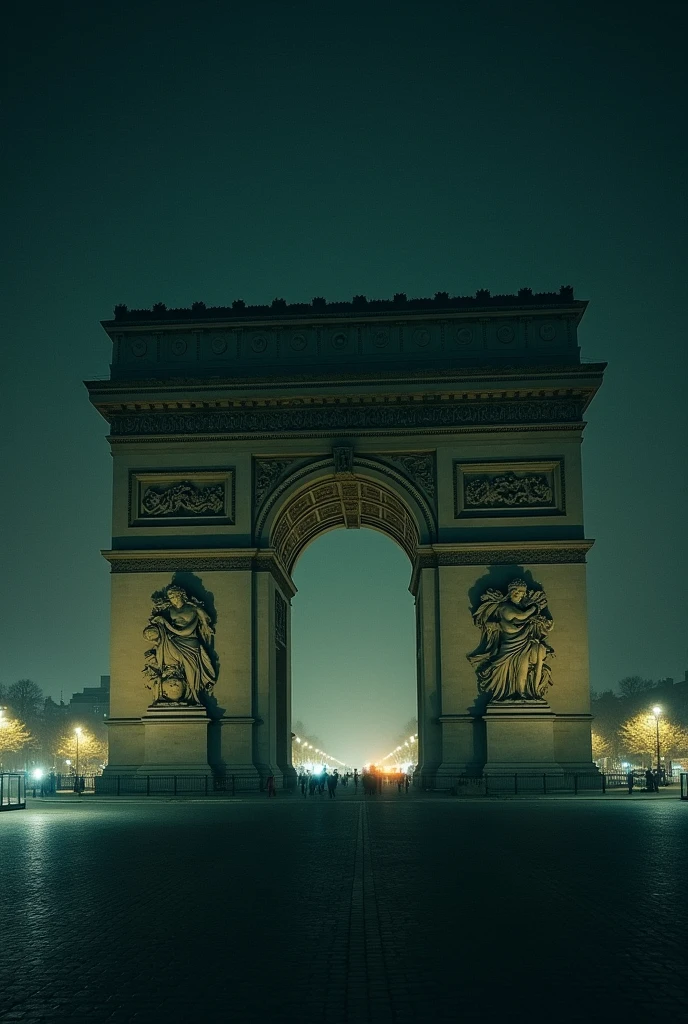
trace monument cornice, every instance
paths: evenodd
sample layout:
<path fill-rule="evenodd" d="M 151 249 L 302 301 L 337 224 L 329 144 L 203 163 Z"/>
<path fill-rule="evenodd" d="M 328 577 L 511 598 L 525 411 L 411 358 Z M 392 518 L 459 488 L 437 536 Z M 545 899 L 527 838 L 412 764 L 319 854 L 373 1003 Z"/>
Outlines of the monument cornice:
<path fill-rule="evenodd" d="M 423 569 L 435 569 L 447 566 L 470 566 L 585 563 L 587 552 L 593 547 L 594 539 L 573 540 L 507 541 L 435 544 L 419 546 L 416 552 L 409 589 L 416 594 L 420 573 Z"/>
<path fill-rule="evenodd" d="M 102 550 L 101 554 L 110 563 L 111 573 L 157 573 L 226 571 L 242 571 L 269 572 L 289 599 L 295 595 L 297 590 L 272 549 L 246 548 L 191 548 L 187 549 L 140 549 L 132 550 L 120 549 L 114 550 L 110 549 Z"/>
<path fill-rule="evenodd" d="M 341 368 L 327 372 L 319 368 L 317 372 L 295 374 L 285 377 L 263 373 L 251 376 L 204 376 L 130 379 L 124 378 L 85 381 L 92 403 L 99 409 L 116 405 L 118 396 L 132 396 L 128 399 L 139 405 L 150 395 L 150 400 L 159 404 L 161 395 L 183 394 L 187 404 L 190 394 L 218 393 L 217 401 L 225 401 L 224 396 L 237 391 L 262 392 L 273 389 L 283 392 L 306 388 L 336 388 L 339 393 L 343 387 L 369 387 L 376 384 L 386 389 L 392 386 L 441 386 L 464 394 L 483 393 L 487 390 L 504 391 L 499 386 L 518 381 L 523 390 L 523 381 L 532 382 L 532 386 L 565 387 L 575 384 L 586 386 L 592 394 L 599 388 L 607 363 L 584 363 L 571 365 L 521 366 L 500 367 L 480 365 L 476 366 L 386 369 L 378 368 L 367 370 Z"/>

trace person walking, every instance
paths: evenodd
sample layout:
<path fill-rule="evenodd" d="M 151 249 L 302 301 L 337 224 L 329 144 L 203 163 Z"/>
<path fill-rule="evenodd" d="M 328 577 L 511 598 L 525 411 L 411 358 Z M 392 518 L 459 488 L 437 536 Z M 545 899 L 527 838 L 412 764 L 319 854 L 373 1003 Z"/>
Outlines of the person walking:
<path fill-rule="evenodd" d="M 305 798 L 306 794 L 306 789 L 307 779 L 306 774 L 302 772 L 299 777 L 299 783 L 303 798 Z"/>
<path fill-rule="evenodd" d="M 406 772 L 405 781 L 405 792 L 408 796 L 410 781 L 409 774 L 407 773 Z"/>
<path fill-rule="evenodd" d="M 267 779 L 267 792 L 268 798 L 276 796 L 276 792 L 275 781 L 274 775 L 270 774 Z"/>
<path fill-rule="evenodd" d="M 648 792 L 654 792 L 655 788 L 654 783 L 654 779 L 652 771 L 649 767 L 645 772 L 646 790 Z"/>
<path fill-rule="evenodd" d="M 353 774 L 353 778 L 355 794 L 358 791 L 359 779 L 358 769 L 355 769 Z"/>
<path fill-rule="evenodd" d="M 332 775 L 327 775 L 327 781 L 328 795 L 330 799 L 336 798 L 336 789 L 338 782 L 338 777 L 336 773 Z"/>
<path fill-rule="evenodd" d="M 634 786 L 634 774 L 632 769 L 627 772 L 627 780 L 628 790 L 629 794 L 632 794 Z"/>

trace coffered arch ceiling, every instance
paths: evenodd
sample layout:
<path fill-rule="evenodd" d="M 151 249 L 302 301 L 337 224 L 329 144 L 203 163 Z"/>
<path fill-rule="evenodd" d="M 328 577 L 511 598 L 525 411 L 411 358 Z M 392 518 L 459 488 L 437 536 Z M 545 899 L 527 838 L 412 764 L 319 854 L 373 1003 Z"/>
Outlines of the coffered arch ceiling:
<path fill-rule="evenodd" d="M 378 481 L 354 473 L 346 476 L 329 474 L 309 483 L 289 498 L 274 521 L 269 542 L 290 574 L 304 549 L 321 533 L 337 528 L 354 529 L 368 527 L 387 534 L 405 551 L 412 563 L 420 539 L 417 525 L 409 509 L 392 490 Z"/>

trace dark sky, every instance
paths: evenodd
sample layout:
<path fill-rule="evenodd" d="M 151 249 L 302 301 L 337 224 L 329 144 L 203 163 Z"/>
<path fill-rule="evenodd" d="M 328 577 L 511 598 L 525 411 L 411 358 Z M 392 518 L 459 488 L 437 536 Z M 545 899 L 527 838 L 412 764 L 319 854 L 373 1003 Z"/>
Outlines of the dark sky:
<path fill-rule="evenodd" d="M 103 423 L 89 405 L 80 380 L 108 373 L 109 343 L 98 323 L 118 301 L 132 305 L 248 302 L 410 294 L 557 289 L 567 283 L 591 303 L 580 333 L 585 358 L 610 361 L 605 383 L 591 409 L 584 443 L 587 533 L 597 541 L 589 560 L 592 680 L 598 690 L 629 674 L 680 677 L 688 665 L 686 543 L 686 114 L 685 4 L 460 2 L 272 3 L 163 2 L 58 3 L 5 7 L 7 77 L 4 104 L 3 324 L 2 681 L 29 675 L 55 696 L 92 684 L 108 669 L 108 571 L 97 550 L 109 544 L 110 462 Z M 371 657 L 376 638 L 358 635 L 338 594 L 354 593 L 365 570 L 368 613 L 406 599 L 407 567 L 385 537 L 354 535 L 318 541 L 300 566 L 295 666 L 305 666 L 306 632 L 316 652 L 323 638 L 301 626 L 327 602 L 356 663 Z M 296 709 L 335 754 L 350 733 L 315 710 L 315 691 L 327 683 L 305 667 L 295 683 Z M 378 730 L 396 734 L 413 704 L 413 666 L 402 683 L 393 671 L 377 682 L 390 701 Z M 336 710 L 342 683 L 332 688 L 331 712 Z"/>

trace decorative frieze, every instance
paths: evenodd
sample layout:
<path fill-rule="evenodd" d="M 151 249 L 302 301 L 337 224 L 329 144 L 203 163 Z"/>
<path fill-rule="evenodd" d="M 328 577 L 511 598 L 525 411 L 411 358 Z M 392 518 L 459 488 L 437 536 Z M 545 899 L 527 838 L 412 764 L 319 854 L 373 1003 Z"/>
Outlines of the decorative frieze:
<path fill-rule="evenodd" d="M 115 437 L 209 434 L 247 435 L 305 433 L 310 434 L 320 432 L 342 434 L 365 431 L 382 432 L 405 431 L 442 432 L 464 427 L 523 425 L 553 423 L 580 424 L 585 403 L 583 398 L 554 398 L 502 401 L 459 401 L 455 403 L 356 405 L 335 405 L 322 407 L 264 408 L 209 411 L 128 413 L 113 415 L 111 423 L 111 434 Z"/>
<path fill-rule="evenodd" d="M 234 469 L 212 470 L 199 469 L 174 472 L 134 471 L 130 473 L 129 526 L 168 526 L 233 525 L 235 520 Z"/>
<path fill-rule="evenodd" d="M 201 515 L 216 516 L 224 514 L 225 502 L 225 490 L 223 484 L 213 484 L 201 486 L 187 480 L 160 486 L 152 485 L 144 488 L 141 495 L 139 514 L 141 518 L 184 517 L 193 517 Z"/>
<path fill-rule="evenodd" d="M 563 459 L 548 460 L 500 461 L 483 462 L 455 461 L 454 469 L 455 518 L 469 518 L 560 515 L 565 513 L 563 466 Z"/>
<path fill-rule="evenodd" d="M 228 571 L 245 571 L 255 568 L 254 558 L 229 558 L 201 556 L 197 557 L 173 558 L 174 570 L 178 572 Z M 142 558 L 137 557 L 109 559 L 111 566 L 111 573 L 144 573 L 169 572 L 171 563 L 171 558 L 150 556 Z"/>

